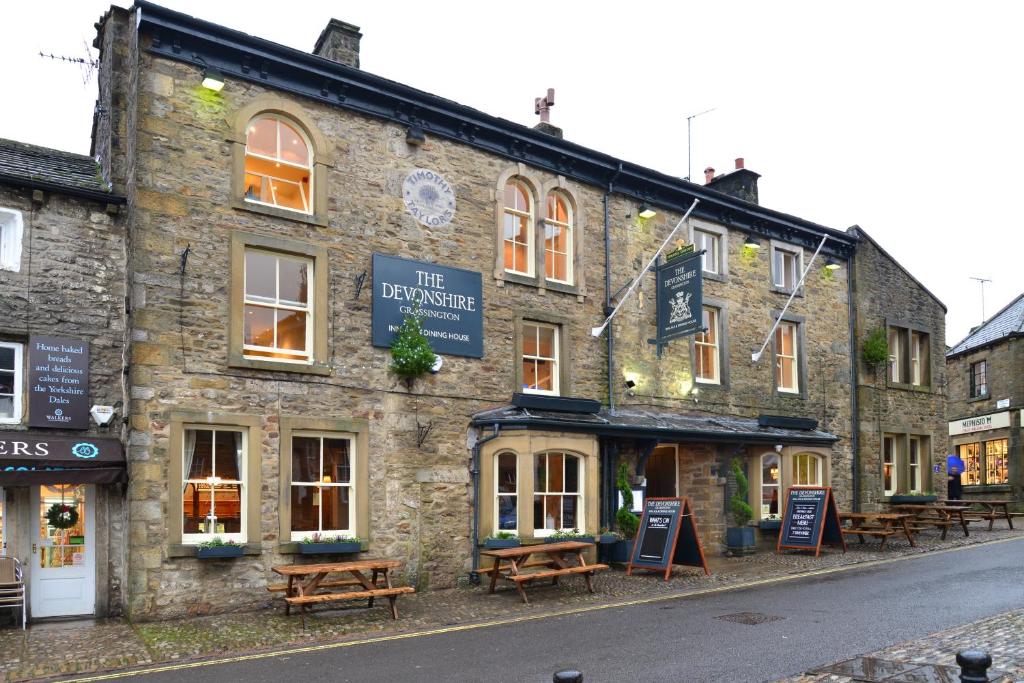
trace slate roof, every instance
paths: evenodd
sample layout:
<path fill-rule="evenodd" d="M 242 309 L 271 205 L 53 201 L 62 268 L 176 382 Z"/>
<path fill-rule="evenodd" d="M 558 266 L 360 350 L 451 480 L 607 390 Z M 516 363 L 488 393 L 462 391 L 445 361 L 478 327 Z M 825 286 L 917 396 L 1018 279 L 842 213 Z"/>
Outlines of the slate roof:
<path fill-rule="evenodd" d="M 1021 295 L 973 331 L 947 353 L 947 357 L 951 357 L 1014 335 L 1024 335 L 1024 294 Z"/>
<path fill-rule="evenodd" d="M 102 179 L 98 165 L 94 159 L 87 156 L 41 147 L 21 142 L 0 138 L 0 181 L 21 181 L 30 186 L 37 184 L 72 190 L 83 190 L 95 193 L 110 193 L 110 188 Z"/>
<path fill-rule="evenodd" d="M 612 436 L 640 438 L 657 438 L 663 440 L 730 442 L 793 443 L 828 445 L 839 440 L 838 436 L 816 429 L 805 430 L 760 426 L 756 418 L 709 415 L 690 415 L 649 410 L 634 407 L 616 408 L 613 414 L 603 407 L 597 414 L 586 413 L 546 411 L 512 406 L 505 406 L 474 414 L 472 424 L 479 426 L 487 426 L 495 424 L 550 428 Z"/>

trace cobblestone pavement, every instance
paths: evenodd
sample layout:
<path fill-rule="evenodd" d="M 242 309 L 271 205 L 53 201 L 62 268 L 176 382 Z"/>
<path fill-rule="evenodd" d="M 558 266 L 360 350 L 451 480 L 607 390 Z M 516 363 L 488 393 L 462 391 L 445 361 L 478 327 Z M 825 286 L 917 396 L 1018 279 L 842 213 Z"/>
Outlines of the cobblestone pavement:
<path fill-rule="evenodd" d="M 997 527 L 992 533 L 979 530 L 968 538 L 952 532 L 946 541 L 940 541 L 936 532 L 918 535 L 916 549 L 891 537 L 887 548 L 879 553 L 877 542 L 851 543 L 847 554 L 828 547 L 819 558 L 798 551 L 777 555 L 765 544 L 756 555 L 740 558 L 710 557 L 711 577 L 694 568 L 676 568 L 669 583 L 657 576 L 643 573 L 629 577 L 619 570 L 601 572 L 595 580 L 596 594 L 586 593 L 582 580 L 568 579 L 558 587 L 538 584 L 530 589 L 531 605 L 522 605 L 513 587 L 488 595 L 486 586 L 429 591 L 404 596 L 398 601 L 400 620 L 391 620 L 385 603 L 370 610 L 362 606 L 313 613 L 304 624 L 298 616 L 285 617 L 281 600 L 269 601 L 267 610 L 133 624 L 117 619 L 32 624 L 27 632 L 14 628 L 8 612 L 0 613 L 0 645 L 0 682 L 52 677 L 300 645 L 343 641 L 504 619 L 537 616 L 634 600 L 657 599 L 793 576 L 812 571 L 875 562 L 978 543 L 1024 536 L 1024 531 Z M 1005 626 L 1001 620 L 990 628 L 991 642 L 974 639 L 972 643 L 990 650 L 1003 670 L 1011 660 L 1024 668 L 1024 647 L 1018 638 L 1024 617 L 1017 613 Z M 933 657 L 930 662 L 946 662 L 965 641 L 950 630 L 950 648 L 936 647 L 934 638 L 927 640 L 935 652 L 908 644 L 879 655 L 902 661 Z M 793 680 L 801 683 L 854 680 L 818 674 Z"/>

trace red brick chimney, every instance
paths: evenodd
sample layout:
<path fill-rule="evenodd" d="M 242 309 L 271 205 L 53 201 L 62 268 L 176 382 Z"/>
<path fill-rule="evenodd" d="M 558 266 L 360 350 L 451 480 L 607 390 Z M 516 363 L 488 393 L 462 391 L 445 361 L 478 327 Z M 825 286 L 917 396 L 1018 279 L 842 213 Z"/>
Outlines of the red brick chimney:
<path fill-rule="evenodd" d="M 744 168 L 744 158 L 740 157 L 735 159 L 735 168 L 736 170 L 740 170 Z"/>
<path fill-rule="evenodd" d="M 715 174 L 715 169 L 710 166 L 704 169 L 705 179 L 705 184 L 710 184 L 714 180 Z"/>

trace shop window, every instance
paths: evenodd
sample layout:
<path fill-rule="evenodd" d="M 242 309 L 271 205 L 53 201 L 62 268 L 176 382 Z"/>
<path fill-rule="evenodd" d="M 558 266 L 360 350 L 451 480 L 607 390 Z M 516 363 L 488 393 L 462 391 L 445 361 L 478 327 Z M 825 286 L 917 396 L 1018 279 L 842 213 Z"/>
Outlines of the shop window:
<path fill-rule="evenodd" d="M 244 184 L 244 201 L 252 203 L 265 205 L 309 214 L 313 213 L 312 193 L 313 157 L 309 141 L 296 124 L 276 115 L 260 115 L 250 121 L 246 130 Z"/>
<path fill-rule="evenodd" d="M 521 376 L 521 387 L 523 392 L 552 395 L 559 395 L 560 385 L 560 329 L 559 325 L 528 321 L 524 321 L 521 328 L 522 341 Z"/>
<path fill-rule="evenodd" d="M 21 212 L 9 209 L 0 208 L 0 270 L 6 270 L 16 272 L 20 271 L 20 262 L 22 247 L 23 219 Z"/>
<path fill-rule="evenodd" d="M 703 325 L 705 332 L 697 332 L 694 338 L 695 356 L 695 381 L 702 383 L 721 384 L 720 365 L 720 313 L 719 309 L 706 306 L 703 309 Z"/>
<path fill-rule="evenodd" d="M 908 455 L 908 492 L 915 493 L 920 493 L 922 490 L 921 465 L 922 449 L 922 438 L 911 436 L 908 441 L 909 448 Z"/>
<path fill-rule="evenodd" d="M 549 452 L 534 456 L 535 471 L 534 478 L 534 537 L 541 537 L 560 530 L 584 529 L 582 485 L 584 478 L 582 458 L 568 453 L 558 452 Z"/>
<path fill-rule="evenodd" d="M 987 396 L 988 392 L 987 381 L 987 361 L 983 360 L 970 365 L 970 398 L 979 398 Z"/>
<path fill-rule="evenodd" d="M 985 483 L 990 485 L 1007 484 L 1009 480 L 1008 473 L 1008 439 L 1003 439 L 984 441 L 985 451 Z"/>
<path fill-rule="evenodd" d="M 291 442 L 291 493 L 290 502 L 291 524 L 291 540 L 298 541 L 316 534 L 355 536 L 354 509 L 354 465 L 353 444 L 349 438 L 329 435 L 294 433 Z"/>
<path fill-rule="evenodd" d="M 821 458 L 813 454 L 807 453 L 803 453 L 793 456 L 793 485 L 819 486 L 822 484 Z"/>
<path fill-rule="evenodd" d="M 721 237 L 717 234 L 712 233 L 704 230 L 693 229 L 693 243 L 696 251 L 704 250 L 706 253 L 701 257 L 702 261 L 702 269 L 705 273 L 716 274 L 720 274 L 722 271 Z"/>
<path fill-rule="evenodd" d="M 798 323 L 783 321 L 776 327 L 774 351 L 776 363 L 776 387 L 779 392 L 788 393 L 800 393 L 799 370 L 799 346 Z"/>
<path fill-rule="evenodd" d="M 504 195 L 504 267 L 507 272 L 528 276 L 532 276 L 534 272 L 534 242 L 533 197 L 528 187 L 521 181 L 514 179 L 506 183 Z"/>
<path fill-rule="evenodd" d="M 573 216 L 571 206 L 566 197 L 560 193 L 554 192 L 547 196 L 547 211 L 544 227 L 545 249 L 545 276 L 548 280 L 571 285 L 573 280 Z"/>
<path fill-rule="evenodd" d="M 773 285 L 780 290 L 791 292 L 797 287 L 802 270 L 802 250 L 783 246 L 779 246 L 773 243 L 771 247 L 772 279 Z"/>
<path fill-rule="evenodd" d="M 961 483 L 964 485 L 977 485 L 981 484 L 981 443 L 970 443 L 957 446 L 958 455 L 964 464 L 964 470 L 961 475 Z"/>
<path fill-rule="evenodd" d="M 768 453 L 761 456 L 761 487 L 760 510 L 760 519 L 778 519 L 780 515 L 780 456 L 776 453 Z"/>
<path fill-rule="evenodd" d="M 889 326 L 888 331 L 889 361 L 888 379 L 891 383 L 900 384 L 908 384 L 914 386 L 930 386 L 929 335 L 922 332 L 910 330 L 906 328 Z"/>
<path fill-rule="evenodd" d="M 246 541 L 247 488 L 246 431 L 238 429 L 185 426 L 182 441 L 182 541 L 187 544 L 200 542 L 217 536 L 225 540 Z"/>
<path fill-rule="evenodd" d="M 312 357 L 313 335 L 313 295 L 311 287 L 313 280 L 313 259 L 253 249 L 245 249 L 244 294 L 244 325 L 243 354 L 250 358 L 267 358 L 279 361 L 309 363 Z"/>
<path fill-rule="evenodd" d="M 495 456 L 495 494 L 496 498 L 494 527 L 495 531 L 502 531 L 518 533 L 518 458 L 515 453 L 506 451 L 499 453 Z"/>
<path fill-rule="evenodd" d="M 20 422 L 22 417 L 23 370 L 23 345 L 19 343 L 5 342 L 0 342 L 0 423 L 7 424 L 16 424 Z"/>

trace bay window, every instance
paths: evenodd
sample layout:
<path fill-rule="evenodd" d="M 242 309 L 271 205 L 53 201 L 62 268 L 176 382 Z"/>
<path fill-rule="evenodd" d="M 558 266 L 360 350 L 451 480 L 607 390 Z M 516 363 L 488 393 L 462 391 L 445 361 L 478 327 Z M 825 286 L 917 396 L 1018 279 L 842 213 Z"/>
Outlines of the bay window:
<path fill-rule="evenodd" d="M 291 522 L 291 540 L 298 541 L 316 534 L 355 536 L 354 511 L 354 463 L 353 444 L 351 439 L 341 436 L 295 432 L 291 440 L 291 493 L 290 500 Z"/>
<path fill-rule="evenodd" d="M 821 459 L 819 456 L 809 453 L 801 453 L 793 456 L 793 485 L 818 486 L 822 485 L 822 474 Z"/>
<path fill-rule="evenodd" d="M 242 429 L 185 425 L 183 433 L 181 458 L 182 538 L 184 543 L 197 543 L 214 537 L 241 542 L 246 541 L 246 524 L 247 432 Z"/>
<path fill-rule="evenodd" d="M 582 458 L 572 454 L 563 452 L 548 452 L 534 456 L 534 536 L 541 537 L 560 530 L 584 529 L 582 498 L 582 488 L 583 476 Z"/>
<path fill-rule="evenodd" d="M 780 498 L 780 456 L 776 453 L 767 453 L 761 456 L 761 485 L 760 508 L 760 519 L 778 519 L 780 514 L 779 502 Z"/>
<path fill-rule="evenodd" d="M 518 532 L 518 457 L 516 453 L 505 451 L 496 455 L 495 472 L 495 494 L 496 498 L 494 527 L 495 531 Z"/>

